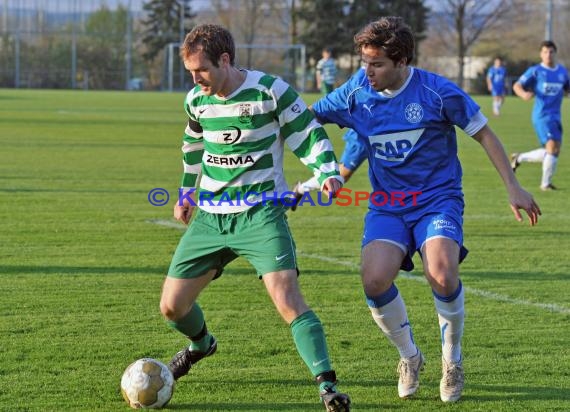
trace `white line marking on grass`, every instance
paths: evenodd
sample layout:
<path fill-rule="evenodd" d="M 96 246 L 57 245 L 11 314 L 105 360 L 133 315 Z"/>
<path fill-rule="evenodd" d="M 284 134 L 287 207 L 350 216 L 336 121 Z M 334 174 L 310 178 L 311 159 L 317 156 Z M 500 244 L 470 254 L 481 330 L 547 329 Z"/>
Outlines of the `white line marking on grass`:
<path fill-rule="evenodd" d="M 151 220 L 147 220 L 147 222 L 155 224 L 161 226 L 178 229 L 181 230 L 186 230 L 187 226 L 181 223 L 179 223 L 174 221 L 161 219 L 149 219 Z"/>
<path fill-rule="evenodd" d="M 523 306 L 528 306 L 546 310 L 552 312 L 566 314 L 570 314 L 570 309 L 556 304 L 549 304 L 533 302 L 521 299 L 514 298 L 496 293 L 464 286 L 465 292 L 492 300 Z M 358 271 L 361 267 L 354 262 L 342 260 L 324 256 L 306 253 L 297 249 L 297 255 L 304 257 L 347 267 Z M 153 219 L 146 222 L 166 227 L 182 230 L 186 230 L 187 226 L 184 224 L 162 219 Z M 401 271 L 398 277 L 423 283 L 428 283 L 424 277 L 414 276 Z"/>
<path fill-rule="evenodd" d="M 496 293 L 487 291 L 464 286 L 465 291 L 468 293 L 489 299 L 519 305 L 535 307 L 553 312 L 568 314 L 570 314 L 570 309 L 559 305 L 539 303 L 514 298 Z M 336 264 L 348 267 L 352 269 L 359 270 L 361 267 L 353 262 L 317 255 L 305 253 L 299 250 L 297 254 L 304 257 Z M 411 275 L 401 271 L 397 277 L 407 279 L 423 283 L 427 283 L 427 280 L 423 277 Z"/>

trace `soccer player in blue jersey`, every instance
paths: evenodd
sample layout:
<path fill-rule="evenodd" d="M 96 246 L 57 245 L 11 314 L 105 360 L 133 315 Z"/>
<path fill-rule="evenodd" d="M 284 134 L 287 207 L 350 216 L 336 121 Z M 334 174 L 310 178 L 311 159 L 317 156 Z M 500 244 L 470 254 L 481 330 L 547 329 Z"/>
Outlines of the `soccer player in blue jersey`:
<path fill-rule="evenodd" d="M 463 245 L 462 217 L 464 208 L 462 185 L 462 170 L 458 159 L 455 125 L 481 144 L 504 182 L 512 210 L 517 220 L 523 220 L 519 208 L 526 211 L 531 225 L 535 225 L 541 212 L 533 197 L 520 186 L 510 166 L 508 158 L 499 140 L 487 124 L 487 120 L 476 103 L 453 83 L 438 75 L 409 66 L 414 56 L 415 42 L 413 33 L 400 17 L 383 17 L 364 27 L 354 38 L 356 49 L 362 59 L 362 68 L 341 86 L 315 103 L 312 108 L 320 121 L 354 129 L 367 146 L 372 191 L 362 239 L 361 271 L 363 287 L 372 316 L 382 331 L 396 347 L 400 355 L 398 393 L 401 398 L 411 397 L 419 388 L 419 373 L 425 358 L 414 341 L 405 305 L 394 281 L 400 269 L 408 271 L 413 269 L 412 256 L 417 250 L 422 260 L 424 273 L 432 290 L 440 327 L 442 348 L 442 378 L 440 384 L 440 396 L 443 402 L 457 401 L 461 396 L 464 378 L 461 345 L 464 326 L 464 291 L 458 273 L 458 265 L 468 252 Z M 391 198 L 386 202 L 385 194 Z"/>
<path fill-rule="evenodd" d="M 500 114 L 500 109 L 504 102 L 506 91 L 506 69 L 500 57 L 496 57 L 494 60 L 494 64 L 488 70 L 486 80 L 488 89 L 493 98 L 493 102 L 492 106 L 494 115 L 499 116 Z"/>
<path fill-rule="evenodd" d="M 561 106 L 564 95 L 570 90 L 569 76 L 566 68 L 556 62 L 557 47 L 553 41 L 542 41 L 540 49 L 541 63 L 533 66 L 526 70 L 513 86 L 513 91 L 526 102 L 535 97 L 532 120 L 541 148 L 523 153 L 514 153 L 511 157 L 511 165 L 514 172 L 521 162 L 542 162 L 542 178 L 540 188 L 545 191 L 557 189 L 551 182 L 556 169 L 562 141 Z"/>
<path fill-rule="evenodd" d="M 352 129 L 348 129 L 343 136 L 345 143 L 345 147 L 340 159 L 339 171 L 341 176 L 344 180 L 344 183 L 348 182 L 353 174 L 367 158 L 367 150 L 363 142 Z M 291 209 L 293 211 L 295 211 L 304 194 L 312 191 L 319 190 L 321 186 L 317 178 L 313 176 L 305 182 L 297 182 L 292 190 L 296 194 Z"/>

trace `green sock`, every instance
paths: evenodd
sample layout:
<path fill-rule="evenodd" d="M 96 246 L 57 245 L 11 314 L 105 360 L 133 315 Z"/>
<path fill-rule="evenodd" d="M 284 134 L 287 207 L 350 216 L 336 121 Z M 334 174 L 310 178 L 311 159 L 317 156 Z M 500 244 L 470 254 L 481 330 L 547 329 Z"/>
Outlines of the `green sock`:
<path fill-rule="evenodd" d="M 206 352 L 210 346 L 211 335 L 208 333 L 198 340 L 191 340 L 190 349 L 194 351 L 195 350 L 202 352 Z"/>
<path fill-rule="evenodd" d="M 301 357 L 313 375 L 316 376 L 324 372 L 332 370 L 328 354 L 326 341 L 322 325 L 319 319 L 312 311 L 308 311 L 296 318 L 290 325 L 294 341 Z"/>
<path fill-rule="evenodd" d="M 328 389 L 329 389 L 333 392 L 337 392 L 337 390 L 335 385 L 333 382 L 325 381 L 319 384 L 319 392 L 322 392 Z"/>
<path fill-rule="evenodd" d="M 205 326 L 205 322 L 203 313 L 200 306 L 195 302 L 190 311 L 183 317 L 174 321 L 166 321 L 170 326 L 185 335 L 190 339 L 194 336 L 200 334 Z M 209 347 L 210 341 L 210 335 L 207 334 L 198 340 L 192 340 L 190 347 L 193 350 L 197 350 L 205 352 Z"/>

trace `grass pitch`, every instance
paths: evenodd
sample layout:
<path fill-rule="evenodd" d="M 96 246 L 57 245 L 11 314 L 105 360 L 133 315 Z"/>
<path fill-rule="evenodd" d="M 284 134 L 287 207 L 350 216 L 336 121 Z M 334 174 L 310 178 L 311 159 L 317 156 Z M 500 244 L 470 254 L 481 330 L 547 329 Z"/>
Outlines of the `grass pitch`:
<path fill-rule="evenodd" d="M 119 379 L 125 367 L 137 358 L 148 356 L 167 362 L 186 342 L 162 321 L 158 307 L 161 283 L 182 230 L 155 223 L 175 222 L 170 218 L 181 171 L 180 141 L 186 120 L 182 107 L 183 94 L 0 90 L 0 283 L 0 411 L 127 411 L 119 391 Z M 513 219 L 501 181 L 478 144 L 459 132 L 466 201 L 465 236 L 470 253 L 460 270 L 467 291 L 464 345 L 466 385 L 462 401 L 445 409 L 467 411 L 570 411 L 570 315 L 569 284 L 570 230 L 567 209 L 570 196 L 570 159 L 564 146 L 554 182 L 561 190 L 544 193 L 538 190 L 541 166 L 524 164 L 516 173 L 523 185 L 534 194 L 544 213 L 534 229 Z M 361 290 L 358 271 L 360 237 L 366 205 L 356 207 L 304 207 L 289 215 L 300 257 L 301 285 L 307 300 L 323 321 L 341 389 L 351 394 L 355 411 L 401 410 L 438 412 L 443 406 L 439 400 L 440 344 L 432 295 L 418 270 L 396 281 L 407 303 L 416 341 L 428 359 L 417 398 L 403 402 L 397 398 L 396 353 L 372 321 Z M 239 258 L 200 296 L 209 326 L 219 341 L 219 353 L 199 364 L 178 384 L 168 409 L 195 411 L 320 411 L 317 390 L 295 350 L 287 326 L 282 322 L 248 263 Z M 530 121 L 531 104 L 509 97 L 499 118 L 490 116 L 490 97 L 477 98 L 509 153 L 537 147 Z M 289 183 L 308 177 L 309 171 L 288 152 L 286 159 Z M 166 188 L 173 196 L 166 207 L 151 206 L 146 195 L 156 187 Z M 355 190 L 368 190 L 366 170 L 359 170 L 347 187 Z M 343 148 L 338 127 L 327 126 L 339 155 Z M 563 110 L 566 131 L 570 118 L 567 103 Z"/>

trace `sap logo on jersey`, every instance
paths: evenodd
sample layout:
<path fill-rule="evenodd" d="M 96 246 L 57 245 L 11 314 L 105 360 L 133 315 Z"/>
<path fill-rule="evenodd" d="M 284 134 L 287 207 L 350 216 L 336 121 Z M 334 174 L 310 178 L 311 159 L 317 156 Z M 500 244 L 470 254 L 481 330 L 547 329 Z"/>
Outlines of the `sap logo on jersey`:
<path fill-rule="evenodd" d="M 376 135 L 369 137 L 371 145 L 374 151 L 374 156 L 380 159 L 393 162 L 399 162 L 404 160 L 415 145 L 423 133 L 425 129 L 424 128 L 389 134 Z"/>
<path fill-rule="evenodd" d="M 206 163 L 210 164 L 230 166 L 242 166 L 248 164 L 253 164 L 254 160 L 251 155 L 241 156 L 218 156 L 210 154 L 206 154 Z"/>
<path fill-rule="evenodd" d="M 563 87 L 563 84 L 559 83 L 548 82 L 544 82 L 543 85 L 543 94 L 547 96 L 554 96 L 558 95 L 561 91 Z"/>

